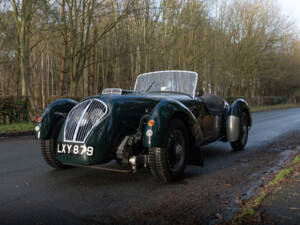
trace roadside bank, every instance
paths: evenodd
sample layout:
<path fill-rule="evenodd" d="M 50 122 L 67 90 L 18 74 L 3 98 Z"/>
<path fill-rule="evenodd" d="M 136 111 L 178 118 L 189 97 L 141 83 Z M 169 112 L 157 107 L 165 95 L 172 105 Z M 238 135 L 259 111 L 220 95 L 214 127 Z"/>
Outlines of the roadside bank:
<path fill-rule="evenodd" d="M 229 224 L 240 224 L 267 225 L 269 224 L 296 225 L 300 223 L 300 153 L 284 169 L 280 170 L 274 178 L 265 187 L 261 192 L 248 202 L 245 205 Z M 300 149 L 299 145 L 297 149 Z"/>
<path fill-rule="evenodd" d="M 0 137 L 10 137 L 25 136 L 34 135 L 34 123 L 28 122 L 22 122 L 18 123 L 14 123 L 5 125 L 0 125 Z"/>

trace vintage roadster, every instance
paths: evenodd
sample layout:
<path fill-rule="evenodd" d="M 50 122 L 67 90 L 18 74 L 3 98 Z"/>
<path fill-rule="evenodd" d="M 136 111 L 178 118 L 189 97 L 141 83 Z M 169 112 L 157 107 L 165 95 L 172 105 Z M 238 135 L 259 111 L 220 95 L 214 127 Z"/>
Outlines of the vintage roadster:
<path fill-rule="evenodd" d="M 104 89 L 101 95 L 90 97 L 78 102 L 71 99 L 61 99 L 50 104 L 43 112 L 36 127 L 37 138 L 41 140 L 41 151 L 47 163 L 54 168 L 61 169 L 77 166 L 85 166 L 93 168 L 108 169 L 120 171 L 135 171 L 141 167 L 147 167 L 155 177 L 166 183 L 174 181 L 181 177 L 187 164 L 191 161 L 191 154 L 195 151 L 201 152 L 201 146 L 218 140 L 230 142 L 234 151 L 243 150 L 247 142 L 248 132 L 252 122 L 248 105 L 246 101 L 240 98 L 235 100 L 231 106 L 224 100 L 218 96 L 205 94 L 197 89 L 198 73 L 186 71 L 161 71 L 142 74 L 137 77 L 134 90 L 124 90 L 116 88 Z M 107 164 L 112 161 L 119 164 L 121 168 L 110 168 Z"/>

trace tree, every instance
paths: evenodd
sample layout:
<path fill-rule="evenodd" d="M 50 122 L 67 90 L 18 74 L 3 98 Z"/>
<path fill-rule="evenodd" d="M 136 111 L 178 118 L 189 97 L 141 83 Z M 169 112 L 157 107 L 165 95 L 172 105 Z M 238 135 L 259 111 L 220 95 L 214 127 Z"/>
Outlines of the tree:
<path fill-rule="evenodd" d="M 18 53 L 20 65 L 21 77 L 21 92 L 22 96 L 28 96 L 29 89 L 30 65 L 30 54 L 32 49 L 30 46 L 30 42 L 32 29 L 31 22 L 34 11 L 35 4 L 35 0 L 12 0 L 11 3 L 12 4 L 15 21 L 18 37 Z"/>

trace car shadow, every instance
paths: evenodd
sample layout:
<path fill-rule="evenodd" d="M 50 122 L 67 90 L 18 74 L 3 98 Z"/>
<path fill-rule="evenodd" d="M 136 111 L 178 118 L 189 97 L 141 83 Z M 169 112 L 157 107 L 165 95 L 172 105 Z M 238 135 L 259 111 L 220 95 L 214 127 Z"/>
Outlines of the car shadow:
<path fill-rule="evenodd" d="M 151 173 L 149 169 L 142 168 L 137 171 L 137 173 L 122 173 L 88 168 L 77 167 L 64 170 L 52 170 L 47 173 L 48 178 L 55 178 L 59 177 L 58 180 L 66 185 L 75 186 L 83 186 L 98 187 L 102 186 L 109 187 L 115 185 L 143 185 L 148 184 L 154 188 L 158 188 L 162 184 L 154 178 Z M 193 154 L 193 161 L 197 161 L 192 163 L 189 162 L 187 166 L 186 171 L 182 179 L 174 183 L 174 185 L 183 185 L 188 183 L 190 178 L 196 178 L 221 168 L 221 167 L 216 166 L 211 162 L 218 161 L 224 161 L 228 158 L 231 158 L 232 155 L 237 153 L 231 150 L 230 145 L 223 143 L 214 143 L 206 146 L 202 146 L 199 152 L 202 151 L 204 158 L 204 167 L 200 167 L 201 158 L 201 154 Z"/>
<path fill-rule="evenodd" d="M 135 183 L 137 184 L 145 181 L 146 180 L 153 180 L 150 170 L 146 169 L 141 169 L 136 173 L 123 173 L 117 172 L 107 171 L 96 169 L 77 167 L 68 169 L 64 170 L 52 170 L 47 173 L 47 177 L 52 179 L 55 178 L 59 178 L 58 181 L 64 183 L 64 185 L 77 186 L 85 186 L 85 185 L 98 187 L 99 186 L 122 185 L 130 184 Z M 152 182 L 155 183 L 155 181 Z"/>

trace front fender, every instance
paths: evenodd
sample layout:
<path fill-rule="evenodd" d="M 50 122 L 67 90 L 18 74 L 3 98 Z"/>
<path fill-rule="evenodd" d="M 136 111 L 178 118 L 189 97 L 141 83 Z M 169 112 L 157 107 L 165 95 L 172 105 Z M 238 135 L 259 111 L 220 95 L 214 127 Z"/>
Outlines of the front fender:
<path fill-rule="evenodd" d="M 240 132 L 240 119 L 243 112 L 247 114 L 248 120 L 248 125 L 250 128 L 252 124 L 252 120 L 250 110 L 248 104 L 244 99 L 240 98 L 238 100 L 237 98 L 229 108 L 227 112 L 226 125 L 226 133 L 227 139 L 231 142 L 233 142 L 237 140 L 239 136 Z"/>
<path fill-rule="evenodd" d="M 60 117 L 65 117 L 68 113 L 78 102 L 74 100 L 70 99 L 61 99 L 55 101 L 48 105 L 42 113 L 42 116 L 41 114 L 42 119 L 39 125 L 40 127 L 40 139 L 47 139 L 49 136 L 51 130 L 56 120 Z"/>
<path fill-rule="evenodd" d="M 164 136 L 167 132 L 169 121 L 174 118 L 178 118 L 182 120 L 185 124 L 189 134 L 190 134 L 193 142 L 197 140 L 201 134 L 200 127 L 197 120 L 193 114 L 185 105 L 178 101 L 174 99 L 164 99 L 157 104 L 153 109 L 149 117 L 149 120 L 154 120 L 155 122 L 153 126 L 146 125 L 146 129 L 144 130 L 143 141 L 145 147 L 162 147 L 162 143 Z M 153 133 L 150 136 L 149 133 Z M 149 132 L 150 129 L 152 132 Z"/>
<path fill-rule="evenodd" d="M 234 101 L 229 109 L 229 115 L 233 115 L 239 117 L 240 117 L 243 112 L 245 112 L 247 114 L 249 121 L 249 127 L 253 126 L 252 125 L 252 119 L 250 111 L 249 105 L 246 100 L 242 99 L 243 98 L 239 98 Z"/>

